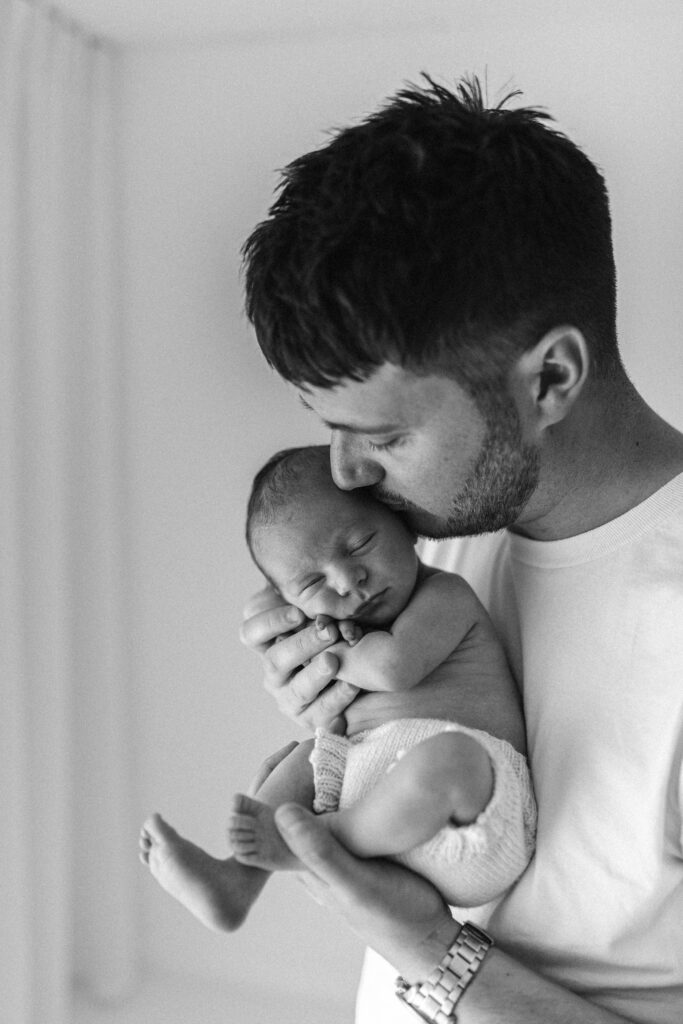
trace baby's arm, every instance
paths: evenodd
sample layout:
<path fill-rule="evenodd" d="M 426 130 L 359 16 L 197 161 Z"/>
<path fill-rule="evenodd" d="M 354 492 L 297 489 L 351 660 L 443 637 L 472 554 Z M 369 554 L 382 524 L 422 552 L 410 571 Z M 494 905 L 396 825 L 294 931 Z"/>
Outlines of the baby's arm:
<path fill-rule="evenodd" d="M 370 691 L 397 691 L 409 689 L 416 685 L 449 656 L 459 645 L 484 611 L 472 589 L 461 577 L 438 571 L 425 577 L 418 585 L 409 603 L 388 630 L 372 630 L 353 646 L 341 642 L 329 649 L 340 659 L 338 678 Z"/>

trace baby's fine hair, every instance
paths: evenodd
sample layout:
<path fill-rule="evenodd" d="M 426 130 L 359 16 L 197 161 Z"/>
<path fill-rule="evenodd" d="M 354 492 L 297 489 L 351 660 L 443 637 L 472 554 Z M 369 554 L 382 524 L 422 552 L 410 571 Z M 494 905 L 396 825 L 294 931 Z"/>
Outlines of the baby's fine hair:
<path fill-rule="evenodd" d="M 256 474 L 248 501 L 246 521 L 246 541 L 253 560 L 263 572 L 254 551 L 254 535 L 256 526 L 266 526 L 279 520 L 285 511 L 301 501 L 305 483 L 315 476 L 326 475 L 331 478 L 329 445 L 287 448 L 274 454 Z"/>

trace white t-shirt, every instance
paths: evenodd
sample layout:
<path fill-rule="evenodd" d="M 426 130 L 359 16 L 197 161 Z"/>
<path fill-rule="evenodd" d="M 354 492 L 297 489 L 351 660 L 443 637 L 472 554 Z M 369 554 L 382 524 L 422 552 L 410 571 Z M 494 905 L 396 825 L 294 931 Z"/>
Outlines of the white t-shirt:
<path fill-rule="evenodd" d="M 469 911 L 467 917 L 487 925 L 500 946 L 551 979 L 640 1024 L 682 1024 L 683 1005 L 683 474 L 625 515 L 593 531 L 561 541 L 535 542 L 508 533 L 423 545 L 424 560 L 466 576 L 489 609 L 523 691 L 531 770 L 539 808 L 536 856 L 519 882 L 495 909 Z M 359 992 L 359 1024 L 414 1020 L 393 995 L 394 969 L 370 953 Z"/>

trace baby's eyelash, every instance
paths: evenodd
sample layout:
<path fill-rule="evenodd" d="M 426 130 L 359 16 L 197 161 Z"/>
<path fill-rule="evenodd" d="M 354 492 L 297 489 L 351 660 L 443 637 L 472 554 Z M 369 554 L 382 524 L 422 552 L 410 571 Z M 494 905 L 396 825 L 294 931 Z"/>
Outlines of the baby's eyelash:
<path fill-rule="evenodd" d="M 374 537 L 374 533 L 369 535 L 359 542 L 349 547 L 349 553 L 354 554 L 363 551 L 367 547 L 369 543 Z"/>
<path fill-rule="evenodd" d="M 303 594 L 307 591 L 316 586 L 321 582 L 322 577 L 315 577 L 304 584 L 301 589 L 300 593 Z"/>

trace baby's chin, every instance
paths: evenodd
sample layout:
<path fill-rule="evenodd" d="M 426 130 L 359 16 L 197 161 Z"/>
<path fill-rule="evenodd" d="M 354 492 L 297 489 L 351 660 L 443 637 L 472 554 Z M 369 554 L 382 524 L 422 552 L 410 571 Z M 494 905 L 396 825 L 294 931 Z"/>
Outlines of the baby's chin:
<path fill-rule="evenodd" d="M 399 613 L 391 608 L 385 608 L 372 609 L 368 614 L 361 617 L 356 621 L 365 629 L 386 630 L 393 624 Z"/>
<path fill-rule="evenodd" d="M 392 624 L 395 618 L 388 618 L 385 616 L 369 616 L 357 620 L 360 626 L 365 630 L 387 630 Z"/>

